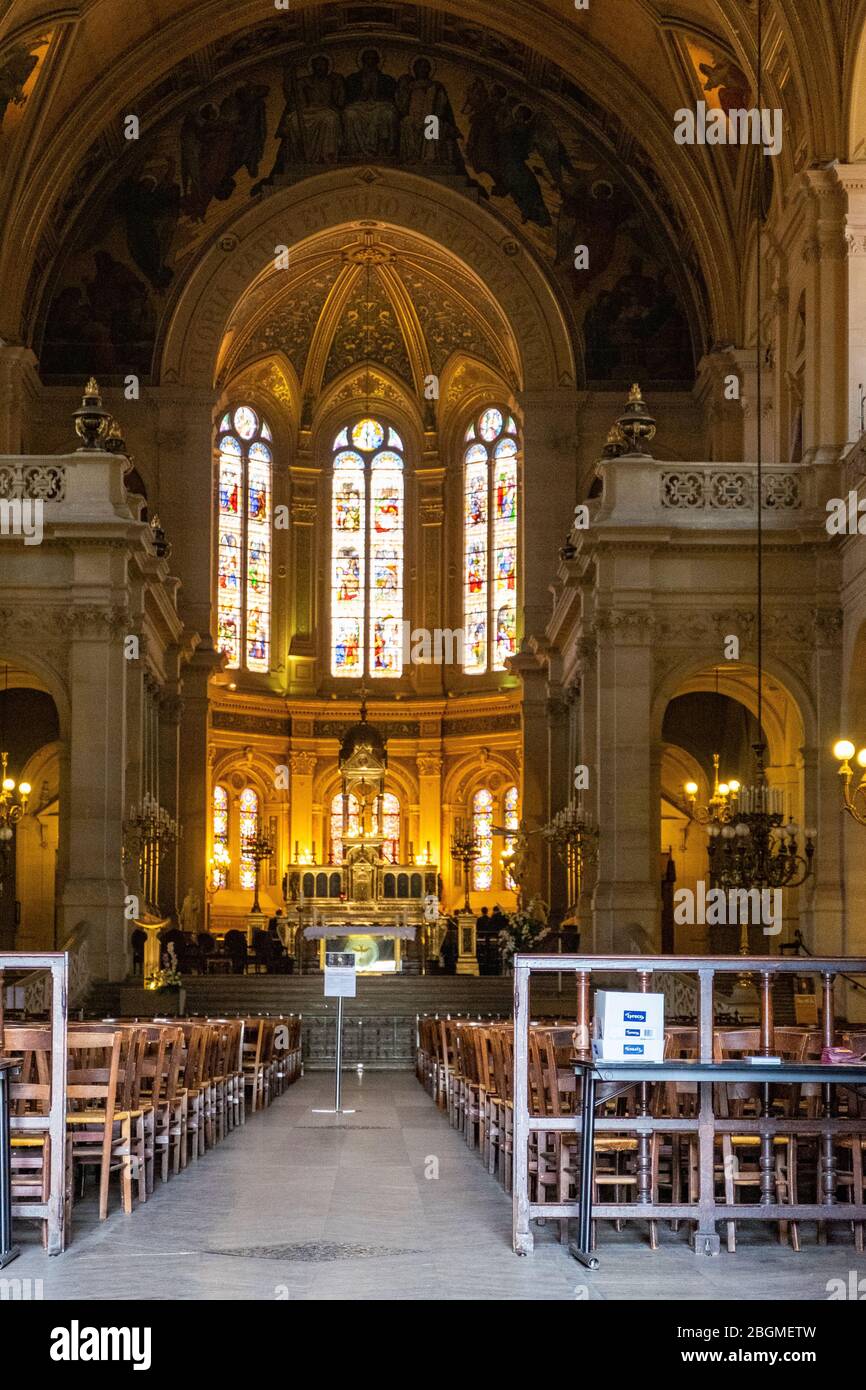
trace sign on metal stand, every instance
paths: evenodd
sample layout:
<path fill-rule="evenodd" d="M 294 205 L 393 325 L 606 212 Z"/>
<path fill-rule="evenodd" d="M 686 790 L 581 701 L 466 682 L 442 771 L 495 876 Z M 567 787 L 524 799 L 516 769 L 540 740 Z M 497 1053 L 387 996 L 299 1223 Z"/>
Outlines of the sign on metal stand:
<path fill-rule="evenodd" d="M 342 1079 L 343 1019 L 343 998 L 356 996 L 356 957 L 354 952 L 325 952 L 324 996 L 337 998 L 335 1082 L 335 1103 L 332 1109 L 314 1109 L 312 1113 L 333 1114 L 355 1114 L 355 1109 L 342 1109 L 341 1102 Z"/>

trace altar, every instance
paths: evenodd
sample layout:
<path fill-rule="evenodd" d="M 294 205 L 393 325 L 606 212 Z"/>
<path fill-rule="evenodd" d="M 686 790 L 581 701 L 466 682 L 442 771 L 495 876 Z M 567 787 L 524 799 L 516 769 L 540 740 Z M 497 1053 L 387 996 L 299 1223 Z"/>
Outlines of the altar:
<path fill-rule="evenodd" d="M 439 886 L 438 868 L 427 854 L 411 862 L 399 863 L 391 841 L 386 848 L 382 811 L 388 755 L 380 731 L 366 721 L 366 706 L 362 700 L 361 720 L 344 735 L 338 755 L 342 786 L 342 825 L 340 862 L 320 866 L 293 862 L 287 868 L 284 891 L 289 929 L 293 932 L 300 970 L 324 969 L 325 949 L 355 953 L 357 972 L 370 975 L 424 972 L 428 961 L 438 957 L 444 925 L 440 925 L 438 908 Z"/>

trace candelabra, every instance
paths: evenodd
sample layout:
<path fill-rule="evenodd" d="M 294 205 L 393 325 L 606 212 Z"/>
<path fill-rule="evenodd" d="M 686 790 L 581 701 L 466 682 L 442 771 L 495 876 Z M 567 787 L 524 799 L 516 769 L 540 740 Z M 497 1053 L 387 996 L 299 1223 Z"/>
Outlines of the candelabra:
<path fill-rule="evenodd" d="M 140 889 L 143 896 L 146 911 L 158 916 L 160 859 L 164 851 L 175 845 L 180 837 L 180 827 L 166 809 L 159 804 L 154 796 L 146 794 L 138 807 L 130 807 L 128 817 L 123 823 L 124 858 L 128 861 L 135 859 L 138 864 Z"/>
<path fill-rule="evenodd" d="M 782 790 L 767 786 L 763 763 L 764 745 L 755 745 L 757 779 L 753 786 L 740 789 L 737 806 L 726 823 L 711 821 L 707 828 L 710 878 L 712 885 L 726 890 L 777 889 L 799 886 L 811 875 L 816 833 L 807 828 L 802 853 L 799 846 L 800 827 L 791 819 L 785 820 Z M 749 955 L 748 921 L 741 921 L 740 955 Z"/>
<path fill-rule="evenodd" d="M 26 813 L 31 787 L 26 781 L 16 785 L 15 780 L 7 775 L 8 755 L 7 751 L 1 751 L 2 767 L 0 793 L 0 849 L 3 853 L 0 863 L 0 877 L 5 877 L 11 862 L 11 845 L 14 827 Z"/>
<path fill-rule="evenodd" d="M 582 879 L 586 868 L 597 860 L 599 845 L 599 829 L 585 813 L 581 805 L 572 801 L 565 807 L 561 808 L 541 830 L 541 835 L 553 848 L 559 859 L 566 866 L 569 903 L 568 916 L 576 909 L 582 890 Z"/>
<path fill-rule="evenodd" d="M 842 781 L 842 793 L 844 809 L 861 825 L 866 825 L 866 748 L 861 748 L 856 754 L 856 762 L 862 770 L 859 782 L 852 793 L 851 789 L 854 773 L 849 761 L 855 754 L 855 746 L 850 740 L 842 739 L 835 744 L 833 751 L 835 757 L 840 763 L 839 774 Z"/>
<path fill-rule="evenodd" d="M 461 864 L 463 869 L 465 896 L 464 911 L 471 911 L 469 894 L 470 890 L 470 870 L 480 856 L 480 845 L 471 830 L 465 830 L 459 822 L 451 839 L 451 855 L 453 859 Z"/>
<path fill-rule="evenodd" d="M 254 899 L 252 907 L 252 913 L 257 914 L 261 912 L 259 900 L 260 874 L 260 867 L 263 862 L 272 857 L 274 850 L 273 842 L 270 836 L 263 831 L 260 820 L 256 820 L 256 830 L 242 838 L 242 849 L 244 857 L 252 861 L 254 865 Z"/>
<path fill-rule="evenodd" d="M 708 825 L 714 822 L 727 825 L 736 815 L 741 787 L 739 781 L 732 779 L 719 782 L 719 771 L 720 755 L 714 752 L 713 757 L 714 778 L 713 783 L 713 792 L 706 806 L 697 805 L 698 784 L 693 781 L 686 782 L 683 787 L 687 804 L 687 813 L 691 819 L 702 825 Z"/>

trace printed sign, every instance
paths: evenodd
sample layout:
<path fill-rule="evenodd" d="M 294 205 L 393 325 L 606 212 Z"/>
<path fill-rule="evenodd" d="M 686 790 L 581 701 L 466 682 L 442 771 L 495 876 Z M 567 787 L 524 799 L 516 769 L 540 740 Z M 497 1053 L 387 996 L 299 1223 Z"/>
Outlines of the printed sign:
<path fill-rule="evenodd" d="M 352 952 L 325 952 L 324 997 L 356 997 L 356 954 Z"/>

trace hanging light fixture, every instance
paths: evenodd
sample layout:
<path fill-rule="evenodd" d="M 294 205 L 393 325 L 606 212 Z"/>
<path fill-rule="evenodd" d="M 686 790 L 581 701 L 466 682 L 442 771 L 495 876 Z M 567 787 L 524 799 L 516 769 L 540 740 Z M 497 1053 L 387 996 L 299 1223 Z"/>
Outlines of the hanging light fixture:
<path fill-rule="evenodd" d="M 840 762 L 839 775 L 842 781 L 842 795 L 844 808 L 860 825 L 866 825 L 866 747 L 862 747 L 856 753 L 856 761 L 861 770 L 860 779 L 852 794 L 852 786 L 854 771 L 850 765 L 850 759 L 855 758 L 855 744 L 844 738 L 836 742 L 833 749 L 833 756 Z"/>
<path fill-rule="evenodd" d="M 782 789 L 769 787 L 765 768 L 766 746 L 763 740 L 763 536 L 762 375 L 764 363 L 761 330 L 763 212 L 760 182 L 756 182 L 756 401 L 757 611 L 756 634 L 757 656 L 757 720 L 759 741 L 753 745 L 755 772 L 753 785 L 738 789 L 736 806 L 723 824 L 717 818 L 708 824 L 708 856 L 712 884 L 726 889 L 781 888 L 801 885 L 811 875 L 816 832 L 807 829 L 802 853 L 799 846 L 800 828 L 790 817 L 786 820 Z M 757 17 L 757 79 L 756 106 L 761 111 L 763 64 L 763 2 L 758 0 Z M 744 928 L 739 953 L 748 954 L 748 934 Z"/>
<path fill-rule="evenodd" d="M 687 813 L 691 819 L 702 825 L 713 823 L 726 824 L 736 812 L 738 796 L 741 788 L 738 779 L 719 780 L 720 755 L 715 752 L 712 756 L 714 770 L 713 791 L 706 805 L 697 805 L 698 784 L 693 781 L 687 781 L 683 788 L 687 804 Z"/>
<path fill-rule="evenodd" d="M 0 849 L 4 851 L 0 872 L 4 877 L 10 866 L 8 853 L 13 839 L 14 828 L 26 813 L 31 787 L 26 780 L 16 784 L 14 778 L 8 775 L 8 753 L 3 747 L 0 751 Z M 0 732 L 0 745 L 5 744 L 5 708 L 6 702 L 4 697 L 2 728 Z M 8 693 L 8 665 L 5 669 L 4 696 Z"/>

